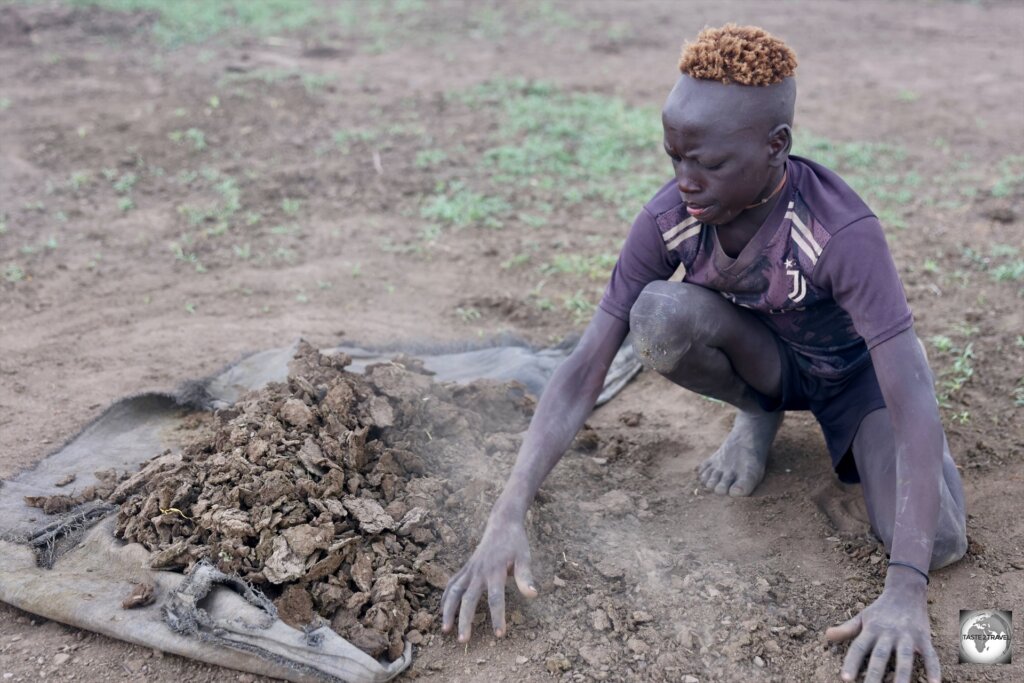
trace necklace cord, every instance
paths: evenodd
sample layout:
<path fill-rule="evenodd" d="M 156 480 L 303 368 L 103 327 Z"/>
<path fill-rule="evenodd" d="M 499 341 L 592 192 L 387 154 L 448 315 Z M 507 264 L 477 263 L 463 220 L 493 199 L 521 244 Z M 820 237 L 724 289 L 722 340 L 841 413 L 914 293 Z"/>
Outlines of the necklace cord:
<path fill-rule="evenodd" d="M 788 176 L 788 168 L 785 168 L 783 177 L 771 193 L 771 194 L 761 200 L 744 207 L 744 211 L 762 206 L 772 199 L 781 191 L 785 184 Z"/>

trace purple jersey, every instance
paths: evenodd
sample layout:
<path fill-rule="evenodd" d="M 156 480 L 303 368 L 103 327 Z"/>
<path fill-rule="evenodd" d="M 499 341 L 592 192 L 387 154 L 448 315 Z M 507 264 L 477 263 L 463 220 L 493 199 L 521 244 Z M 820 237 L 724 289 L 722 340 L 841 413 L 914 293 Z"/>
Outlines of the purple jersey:
<path fill-rule="evenodd" d="M 599 306 L 614 317 L 628 321 L 630 309 L 645 286 L 655 280 L 683 281 L 715 290 L 737 305 L 750 309 L 795 352 L 803 371 L 828 380 L 841 380 L 871 361 L 867 350 L 912 326 L 912 316 L 879 221 L 856 193 L 830 169 L 793 155 L 788 160 L 788 181 L 774 210 L 734 260 L 720 248 L 715 226 L 702 224 L 687 213 L 674 179 L 662 187 L 636 217 Z"/>

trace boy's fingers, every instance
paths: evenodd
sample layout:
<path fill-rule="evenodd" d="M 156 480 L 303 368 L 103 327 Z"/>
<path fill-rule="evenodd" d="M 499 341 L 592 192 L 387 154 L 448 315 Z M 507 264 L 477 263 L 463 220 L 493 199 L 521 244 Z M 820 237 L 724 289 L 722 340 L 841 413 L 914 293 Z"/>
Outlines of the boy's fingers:
<path fill-rule="evenodd" d="M 825 633 L 826 638 L 831 642 L 844 642 L 856 636 L 861 631 L 861 616 L 859 614 L 840 625 L 828 628 Z"/>
<path fill-rule="evenodd" d="M 491 582 L 488 587 L 488 601 L 490 612 L 492 627 L 496 637 L 503 637 L 506 631 L 505 614 L 505 577 L 501 576 Z"/>
<path fill-rule="evenodd" d="M 910 683 L 914 660 L 915 652 L 912 641 L 907 637 L 898 645 L 896 653 L 896 663 L 894 683 Z"/>
<path fill-rule="evenodd" d="M 459 622 L 459 631 L 458 640 L 461 642 L 468 642 L 470 638 L 477 604 L 484 588 L 479 581 L 473 581 L 470 586 L 463 595 L 460 605 Z"/>
<path fill-rule="evenodd" d="M 528 598 L 533 598 L 537 596 L 538 592 L 529 565 L 529 556 L 516 560 L 514 567 L 514 575 L 517 586 L 522 595 Z"/>
<path fill-rule="evenodd" d="M 941 667 L 938 655 L 930 642 L 928 642 L 922 653 L 922 657 L 924 661 L 925 670 L 929 683 L 940 683 L 941 679 Z"/>
<path fill-rule="evenodd" d="M 871 655 L 864 679 L 864 683 L 880 683 L 885 672 L 892 653 L 892 640 L 884 637 L 877 640 Z"/>
<path fill-rule="evenodd" d="M 455 613 L 461 599 L 464 588 L 462 585 L 464 570 L 458 573 L 449 580 L 443 593 L 442 598 L 442 631 L 448 633 L 453 626 Z"/>
<path fill-rule="evenodd" d="M 864 659 L 872 648 L 873 638 L 862 632 L 850 646 L 846 656 L 844 662 L 841 672 L 841 678 L 845 681 L 854 681 L 857 677 Z"/>

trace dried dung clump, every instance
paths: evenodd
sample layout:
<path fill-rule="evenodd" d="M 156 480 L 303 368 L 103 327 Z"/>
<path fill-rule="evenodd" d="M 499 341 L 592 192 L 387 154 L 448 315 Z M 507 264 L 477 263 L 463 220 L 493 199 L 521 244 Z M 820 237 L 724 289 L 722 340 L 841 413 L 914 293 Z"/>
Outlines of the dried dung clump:
<path fill-rule="evenodd" d="M 202 558 L 257 585 L 274 599 L 282 619 L 297 627 L 327 620 L 336 631 L 372 656 L 400 657 L 406 632 L 430 630 L 437 597 L 449 574 L 435 558 L 460 540 L 436 512 L 451 492 L 444 477 L 444 456 L 471 442 L 480 448 L 492 433 L 524 430 L 533 404 L 520 385 L 484 381 L 464 386 L 435 383 L 417 360 L 402 358 L 368 367 L 364 376 L 344 371 L 351 359 L 342 354 L 328 356 L 303 342 L 291 365 L 289 379 L 245 395 L 230 409 L 219 410 L 181 454 L 164 453 L 121 482 L 108 498 L 120 505 L 115 535 L 153 550 L 152 567 L 187 570 Z"/>

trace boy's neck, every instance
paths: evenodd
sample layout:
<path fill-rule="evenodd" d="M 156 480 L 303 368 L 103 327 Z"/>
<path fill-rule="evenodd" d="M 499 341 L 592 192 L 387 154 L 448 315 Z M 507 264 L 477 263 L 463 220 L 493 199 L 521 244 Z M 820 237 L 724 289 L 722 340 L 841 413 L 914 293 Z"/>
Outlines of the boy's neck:
<path fill-rule="evenodd" d="M 724 253 L 734 260 L 757 233 L 767 219 L 774 211 L 779 201 L 787 194 L 784 190 L 776 193 L 770 200 L 762 205 L 751 208 L 744 211 L 726 226 L 716 226 L 716 233 L 719 244 Z"/>

